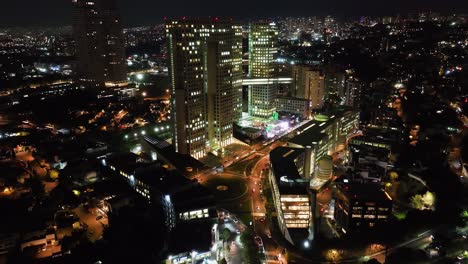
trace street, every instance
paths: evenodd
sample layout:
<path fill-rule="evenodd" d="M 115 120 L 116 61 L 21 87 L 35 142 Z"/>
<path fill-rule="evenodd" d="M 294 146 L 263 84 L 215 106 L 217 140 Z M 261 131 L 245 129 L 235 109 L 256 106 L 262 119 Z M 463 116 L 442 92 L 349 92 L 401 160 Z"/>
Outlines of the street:
<path fill-rule="evenodd" d="M 97 241 L 102 237 L 103 233 L 104 227 L 108 225 L 108 219 L 106 215 L 102 213 L 97 210 L 90 212 L 83 207 L 83 205 L 81 205 L 76 208 L 72 211 L 80 218 L 80 222 L 87 224 L 87 235 L 91 242 Z"/>

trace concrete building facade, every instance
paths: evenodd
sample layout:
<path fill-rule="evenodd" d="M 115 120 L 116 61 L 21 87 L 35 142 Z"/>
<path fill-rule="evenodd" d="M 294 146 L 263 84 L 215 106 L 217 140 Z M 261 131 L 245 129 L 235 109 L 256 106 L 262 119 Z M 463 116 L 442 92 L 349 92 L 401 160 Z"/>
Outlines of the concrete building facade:
<path fill-rule="evenodd" d="M 120 16 L 115 0 L 72 0 L 73 12 L 73 36 L 75 41 L 76 55 L 75 69 L 77 81 L 94 85 L 105 85 L 109 87 L 123 86 L 127 85 L 125 50 L 122 22 Z"/>
<path fill-rule="evenodd" d="M 220 20 L 216 18 L 190 19 L 171 20 L 166 22 L 166 30 L 168 42 L 172 96 L 171 102 L 173 106 L 171 116 L 174 126 L 174 137 L 173 142 L 177 151 L 183 154 L 189 154 L 196 158 L 202 158 L 210 151 L 222 148 L 232 143 L 233 123 L 240 118 L 242 110 L 242 35 L 241 26 L 229 20 Z"/>

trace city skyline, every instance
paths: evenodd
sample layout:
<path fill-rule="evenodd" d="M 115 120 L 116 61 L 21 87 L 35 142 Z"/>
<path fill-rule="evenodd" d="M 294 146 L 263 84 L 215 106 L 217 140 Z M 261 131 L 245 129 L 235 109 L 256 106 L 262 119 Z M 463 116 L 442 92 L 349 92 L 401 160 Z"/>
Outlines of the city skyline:
<path fill-rule="evenodd" d="M 300 0 L 294 5 L 285 6 L 280 4 L 274 5 L 269 4 L 270 8 L 262 8 L 268 3 L 264 0 L 252 2 L 242 1 L 228 9 L 223 8 L 223 3 L 212 0 L 207 0 L 201 3 L 195 3 L 188 1 L 169 2 L 162 4 L 146 0 L 126 1 L 120 0 L 116 2 L 120 6 L 124 26 L 149 25 L 163 22 L 164 17 L 199 16 L 210 16 L 231 17 L 235 19 L 255 19 L 279 16 L 320 16 L 331 15 L 341 18 L 346 18 L 364 16 L 371 16 L 392 15 L 432 11 L 444 14 L 468 12 L 468 6 L 466 2 L 454 0 L 443 1 L 419 1 L 409 2 L 400 0 L 382 3 L 368 0 L 363 0 L 358 3 L 341 0 L 337 0 L 321 2 Z M 2 3 L 0 11 L 0 27 L 26 26 L 24 27 L 71 25 L 72 21 L 69 15 L 71 11 L 70 1 L 53 1 L 49 2 L 25 0 Z M 246 10 L 245 6 L 251 7 Z M 23 8 L 28 5 L 28 9 Z"/>
<path fill-rule="evenodd" d="M 261 0 L 249 2 L 177 1 L 158 3 L 146 0 L 62 0 L 58 3 L 22 0 L 2 5 L 9 15 L 0 19 L 0 63 L 0 213 L 0 264 L 45 263 L 89 264 L 116 263 L 225 264 L 361 263 L 365 264 L 468 263 L 468 12 L 463 14 L 464 3 L 414 1 L 410 3 L 332 0 L 317 2 L 300 0 L 290 3 Z M 61 27 L 11 27 L 7 24 L 30 25 L 53 22 Z M 339 17 L 355 14 L 371 14 L 344 20 Z M 423 9 L 437 12 L 409 12 Z M 458 7 L 456 14 L 445 12 Z"/>

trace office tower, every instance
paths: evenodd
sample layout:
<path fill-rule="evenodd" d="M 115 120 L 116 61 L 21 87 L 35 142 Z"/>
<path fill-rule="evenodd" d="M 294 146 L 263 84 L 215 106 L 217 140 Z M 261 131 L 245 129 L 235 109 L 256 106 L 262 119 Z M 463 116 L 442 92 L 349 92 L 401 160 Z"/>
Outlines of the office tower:
<path fill-rule="evenodd" d="M 249 25 L 249 77 L 267 79 L 275 77 L 275 58 L 277 51 L 278 32 L 275 24 L 268 22 L 256 22 Z M 272 116 L 275 111 L 274 102 L 277 91 L 277 83 L 265 81 L 265 84 L 257 84 L 249 86 L 248 109 L 250 115 L 267 118 Z"/>
<path fill-rule="evenodd" d="M 269 179 L 272 190 L 272 198 L 277 214 L 277 218 L 279 229 L 283 235 L 290 243 L 295 244 L 301 243 L 310 236 L 310 229 L 313 224 L 311 220 L 314 213 L 313 209 L 315 205 L 311 194 L 309 182 L 310 180 L 303 176 L 302 164 L 304 163 L 304 149 L 287 147 L 277 147 L 270 152 L 271 170 L 270 169 Z"/>
<path fill-rule="evenodd" d="M 292 71 L 293 84 L 292 87 L 291 96 L 308 100 L 310 101 L 312 109 L 318 109 L 323 107 L 324 91 L 324 76 L 321 70 L 312 67 L 307 65 L 294 65 Z"/>
<path fill-rule="evenodd" d="M 75 40 L 76 50 L 76 77 L 78 81 L 95 85 L 118 86 L 126 85 L 126 65 L 123 32 L 120 17 L 116 5 L 115 0 L 72 0 L 73 10 L 73 35 Z"/>
<path fill-rule="evenodd" d="M 166 27 L 170 64 L 170 73 L 172 89 L 172 120 L 174 124 L 174 135 L 173 142 L 177 151 L 183 154 L 189 154 L 196 158 L 200 158 L 206 155 L 207 151 L 217 150 L 226 146 L 232 142 L 233 123 L 239 119 L 242 111 L 242 27 L 229 20 L 221 20 L 217 18 L 191 19 L 171 20 L 166 22 Z"/>

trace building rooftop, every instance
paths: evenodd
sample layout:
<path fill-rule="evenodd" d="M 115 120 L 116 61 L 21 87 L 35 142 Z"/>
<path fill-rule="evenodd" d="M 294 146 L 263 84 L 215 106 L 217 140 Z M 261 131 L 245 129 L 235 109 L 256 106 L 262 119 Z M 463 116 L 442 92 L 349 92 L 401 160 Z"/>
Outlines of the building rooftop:
<path fill-rule="evenodd" d="M 220 24 L 233 23 L 233 19 L 231 18 L 211 16 L 194 17 L 190 16 L 191 17 L 182 16 L 184 17 L 166 18 L 165 19 L 165 23 L 168 24 L 213 24 L 217 23 Z"/>
<path fill-rule="evenodd" d="M 168 250 L 170 254 L 174 255 L 187 252 L 205 252 L 210 250 L 212 239 L 211 229 L 215 223 L 215 220 L 211 219 L 207 220 L 192 222 L 183 222 L 178 224 L 170 235 Z"/>
<path fill-rule="evenodd" d="M 300 101 L 305 102 L 309 102 L 309 100 L 308 99 L 295 97 L 289 96 L 278 96 L 277 99 L 285 100 Z"/>
<path fill-rule="evenodd" d="M 110 155 L 106 160 L 106 162 L 110 165 L 118 166 L 118 169 L 123 171 L 127 173 L 134 173 L 135 171 L 139 166 L 137 160 L 138 162 L 138 155 L 135 154 L 131 152 L 127 152 L 123 153 L 115 153 Z"/>
<path fill-rule="evenodd" d="M 155 137 L 145 136 L 144 138 L 147 143 L 157 152 L 161 159 L 168 163 L 177 169 L 181 173 L 186 176 L 189 176 L 197 173 L 197 170 L 202 170 L 205 166 L 203 163 L 188 155 L 181 154 L 175 151 L 172 145 L 163 140 Z"/>
<path fill-rule="evenodd" d="M 216 203 L 213 195 L 208 189 L 197 183 L 191 185 L 186 188 L 179 190 L 178 192 L 172 193 L 171 198 L 175 206 L 177 211 L 181 211 L 193 209 L 196 207 L 202 208 L 203 207 L 214 207 Z"/>
<path fill-rule="evenodd" d="M 174 170 L 169 170 L 161 166 L 161 162 L 155 162 L 149 165 L 141 164 L 142 166 L 136 169 L 135 178 L 152 187 L 157 189 L 161 192 L 167 194 L 171 193 L 176 192 L 182 188 L 186 188 L 185 186 L 193 185 L 193 181 L 186 178 L 176 171 Z"/>
<path fill-rule="evenodd" d="M 297 167 L 295 163 L 295 159 L 304 154 L 304 149 L 287 147 L 277 147 L 270 152 L 270 160 L 274 176 L 275 176 L 278 187 L 281 194 L 307 194 L 307 188 L 309 184 L 309 179 L 302 178 Z"/>
<path fill-rule="evenodd" d="M 325 115 L 321 114 L 316 115 L 313 120 L 312 120 L 300 127 L 296 130 L 298 134 L 289 141 L 290 143 L 302 146 L 310 146 L 317 143 L 328 135 L 323 131 L 330 125 L 338 119 L 352 112 L 349 108 L 341 108 L 334 111 L 330 112 Z"/>
<path fill-rule="evenodd" d="M 346 196 L 351 199 L 354 199 L 362 201 L 392 201 L 391 197 L 383 190 L 380 184 L 368 183 L 348 183 L 346 184 L 342 184 L 338 185 L 339 190 Z"/>

